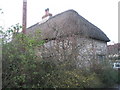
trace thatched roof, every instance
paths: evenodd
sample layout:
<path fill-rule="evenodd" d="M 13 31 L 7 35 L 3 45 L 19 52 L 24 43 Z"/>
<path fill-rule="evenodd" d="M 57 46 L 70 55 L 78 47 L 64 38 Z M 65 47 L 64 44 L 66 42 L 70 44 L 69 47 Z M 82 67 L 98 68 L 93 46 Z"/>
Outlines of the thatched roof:
<path fill-rule="evenodd" d="M 27 33 L 35 34 L 33 33 L 37 30 L 41 30 L 42 39 L 51 39 L 61 37 L 72 35 L 75 34 L 73 35 L 87 36 L 87 37 L 103 41 L 107 42 L 110 41 L 108 37 L 107 37 L 103 31 L 102 31 L 97 27 L 88 21 L 77 13 L 76 11 L 72 10 L 68 10 L 64 12 L 63 12 L 52 17 L 50 19 L 45 22 L 41 24 L 38 23 L 32 26 L 27 29 Z"/>

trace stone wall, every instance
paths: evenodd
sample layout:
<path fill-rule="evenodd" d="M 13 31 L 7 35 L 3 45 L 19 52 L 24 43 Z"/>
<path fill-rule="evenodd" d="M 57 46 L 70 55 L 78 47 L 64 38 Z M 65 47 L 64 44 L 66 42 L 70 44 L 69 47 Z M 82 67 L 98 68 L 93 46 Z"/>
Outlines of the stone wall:
<path fill-rule="evenodd" d="M 86 66 L 90 66 L 93 63 L 97 63 L 105 59 L 107 52 L 107 42 L 111 41 L 109 39 L 104 32 L 94 25 L 87 20 L 76 12 L 77 11 L 72 10 L 68 10 L 64 12 L 63 12 L 52 17 L 50 19 L 43 23 L 38 23 L 32 26 L 27 29 L 26 33 L 32 37 L 37 37 L 38 40 L 46 40 L 46 43 L 42 46 L 38 48 L 36 48 L 37 53 L 36 54 L 44 59 L 48 60 L 52 60 L 56 61 L 56 63 L 67 61 L 69 62 L 73 62 L 74 65 L 78 67 Z M 37 32 L 37 36 L 36 34 Z"/>
<path fill-rule="evenodd" d="M 99 63 L 98 62 L 105 59 L 107 52 L 107 44 L 106 42 L 93 39 L 85 37 L 82 37 L 77 35 L 73 35 L 71 36 L 58 38 L 58 39 L 56 38 L 55 40 L 51 40 L 47 42 L 42 46 L 35 50 L 37 50 L 37 55 L 41 56 L 44 59 L 49 60 L 53 60 L 57 63 L 59 63 L 65 61 L 70 61 L 74 62 L 74 65 L 78 67 L 87 66 L 87 67 L 91 65 L 94 61 L 95 64 L 95 62 Z"/>

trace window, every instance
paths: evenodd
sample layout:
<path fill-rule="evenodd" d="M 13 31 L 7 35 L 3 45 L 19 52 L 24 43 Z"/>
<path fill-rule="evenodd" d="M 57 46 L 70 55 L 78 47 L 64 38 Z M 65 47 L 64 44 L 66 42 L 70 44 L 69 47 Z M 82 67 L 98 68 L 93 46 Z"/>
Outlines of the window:
<path fill-rule="evenodd" d="M 105 55 L 97 55 L 99 61 L 104 61 L 105 57 Z"/>

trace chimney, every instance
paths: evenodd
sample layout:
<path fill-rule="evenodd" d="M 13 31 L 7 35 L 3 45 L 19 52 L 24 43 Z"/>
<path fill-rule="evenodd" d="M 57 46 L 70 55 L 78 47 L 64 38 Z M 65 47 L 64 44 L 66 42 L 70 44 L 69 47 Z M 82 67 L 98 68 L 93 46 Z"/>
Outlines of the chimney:
<path fill-rule="evenodd" d="M 45 15 L 41 18 L 43 19 L 49 16 L 51 17 L 52 15 L 53 14 L 49 13 L 49 8 L 48 8 L 46 9 L 45 10 Z"/>
<path fill-rule="evenodd" d="M 49 8 L 45 9 L 45 15 L 48 16 L 49 14 Z"/>

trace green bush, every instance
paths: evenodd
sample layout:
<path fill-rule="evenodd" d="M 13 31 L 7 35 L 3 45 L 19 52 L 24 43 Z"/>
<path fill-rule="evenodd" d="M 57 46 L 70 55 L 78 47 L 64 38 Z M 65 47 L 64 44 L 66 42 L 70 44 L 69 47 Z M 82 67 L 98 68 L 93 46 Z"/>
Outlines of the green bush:
<path fill-rule="evenodd" d="M 118 71 L 118 84 L 120 84 L 120 68 Z"/>
<path fill-rule="evenodd" d="M 91 68 L 91 72 L 92 72 L 96 73 L 98 77 L 103 85 L 102 87 L 111 87 L 115 85 L 116 83 L 117 85 L 118 79 L 118 71 L 113 69 L 108 62 L 104 61 L 103 62 L 96 65 L 95 64 L 93 68 Z"/>
<path fill-rule="evenodd" d="M 109 65 L 105 63 L 95 65 L 95 63 L 91 68 L 87 70 L 83 68 L 82 69 L 76 68 L 71 60 L 66 61 L 62 63 L 57 64 L 53 61 L 55 60 L 43 60 L 37 56 L 36 55 L 35 49 L 40 46 L 44 44 L 44 42 L 36 38 L 38 37 L 32 37 L 22 34 L 16 34 L 15 38 L 13 41 L 5 43 L 4 40 L 6 40 L 7 39 L 3 39 L 3 62 L 2 61 L 3 67 L 2 80 L 3 88 L 9 88 L 7 87 L 14 88 L 95 88 L 108 87 L 110 84 L 111 86 L 113 85 L 117 82 L 116 78 L 117 76 L 116 71 L 109 67 Z"/>

